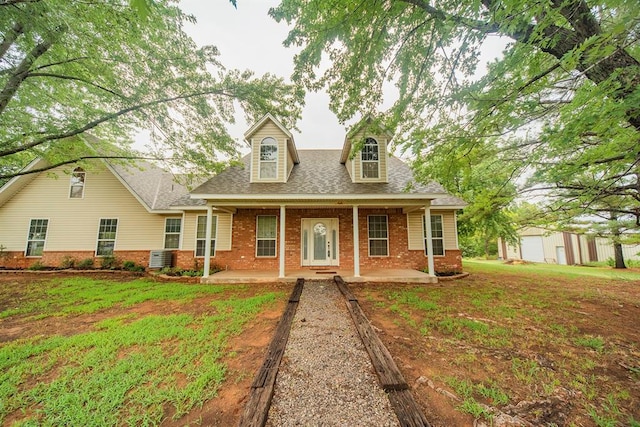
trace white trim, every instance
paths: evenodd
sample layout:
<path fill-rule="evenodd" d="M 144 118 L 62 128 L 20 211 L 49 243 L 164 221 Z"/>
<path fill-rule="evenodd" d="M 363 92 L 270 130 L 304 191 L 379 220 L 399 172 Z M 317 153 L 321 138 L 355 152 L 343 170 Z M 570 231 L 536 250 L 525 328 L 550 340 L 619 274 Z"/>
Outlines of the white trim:
<path fill-rule="evenodd" d="M 272 259 L 277 258 L 278 252 L 278 247 L 277 249 L 278 241 L 278 215 L 256 215 L 255 222 L 256 225 L 255 230 L 255 254 L 256 258 L 267 259 Z M 269 255 L 268 256 L 264 255 L 258 255 L 258 217 L 274 217 L 276 220 L 276 235 L 274 239 L 276 244 L 276 248 L 275 252 L 273 256 Z M 269 239 L 261 238 L 261 240 L 273 240 Z"/>
<path fill-rule="evenodd" d="M 212 235 L 212 231 L 211 222 L 213 218 L 212 212 L 212 208 L 209 204 L 207 207 L 207 213 L 205 223 L 205 245 L 203 257 L 204 258 L 203 273 L 203 278 L 209 277 L 210 273 L 211 245 Z M 196 252 L 197 250 L 197 237 L 198 215 L 196 218 Z M 218 218 L 216 216 L 216 239 L 217 237 Z M 213 249 L 215 257 L 215 245 Z"/>
<path fill-rule="evenodd" d="M 435 276 L 434 256 L 433 252 L 431 223 L 430 219 L 431 215 L 429 206 L 425 206 L 425 219 L 423 223 L 426 227 L 427 249 L 428 253 L 427 257 L 428 273 L 433 276 Z M 429 221 L 426 221 L 426 218 L 429 218 Z"/>
<path fill-rule="evenodd" d="M 70 200 L 74 199 L 78 199 L 83 200 L 85 195 L 86 186 L 87 178 L 87 173 L 85 169 L 77 165 L 72 171 L 69 177 L 69 181 L 68 198 Z M 73 185 L 73 180 L 76 173 L 80 173 L 84 175 L 82 181 L 82 186 L 81 184 L 82 190 L 81 197 L 71 197 Z M 78 172 L 75 171 L 78 169 L 82 170 Z"/>
<path fill-rule="evenodd" d="M 280 166 L 281 162 L 280 155 L 280 141 L 276 138 L 271 136 L 267 136 L 260 141 L 258 149 L 258 177 L 257 181 L 264 182 L 280 182 L 278 179 Z M 264 144 L 265 146 L 270 145 L 275 145 L 276 151 L 275 161 L 269 160 L 262 161 L 261 156 L 261 149 L 263 145 L 264 141 L 268 139 L 275 141 L 272 143 Z M 261 172 L 263 163 L 275 163 L 275 177 L 262 177 Z"/>
<path fill-rule="evenodd" d="M 377 139 L 371 136 L 365 137 L 365 143 L 360 151 L 360 157 L 359 155 L 360 165 L 360 179 L 368 181 L 381 181 L 380 152 L 380 144 Z M 366 140 L 369 139 L 375 141 L 375 145 L 377 149 L 377 155 L 378 159 L 374 161 L 370 160 L 365 160 L 362 158 L 364 153 L 364 149 L 366 145 Z M 377 177 L 364 177 L 364 162 L 371 163 L 375 162 L 377 165 Z"/>
<path fill-rule="evenodd" d="M 116 234 L 113 240 L 114 243 L 113 252 L 110 256 L 111 256 L 115 253 L 116 249 L 118 233 L 120 228 L 120 222 L 119 217 L 100 217 L 98 223 L 98 227 L 96 237 L 95 252 L 94 250 L 95 257 L 102 257 L 110 255 L 98 255 L 98 244 L 100 240 L 106 241 L 110 241 L 113 239 L 99 239 L 100 231 L 100 227 L 102 220 L 111 220 L 116 219 Z"/>
<path fill-rule="evenodd" d="M 202 193 L 198 194 L 191 194 L 191 199 L 216 199 L 216 205 L 225 206 L 217 201 L 232 200 L 267 200 L 275 203 L 279 200 L 308 200 L 312 201 L 323 200 L 371 200 L 375 201 L 398 200 L 426 201 L 444 197 L 448 197 L 446 194 L 440 193 L 404 194 L 383 193 L 373 194 L 347 194 L 343 193 L 329 194 L 307 194 L 309 193 L 281 194 L 266 193 L 258 194 L 223 194 Z M 442 207 L 439 209 L 446 209 Z"/>
<path fill-rule="evenodd" d="M 44 255 L 27 255 L 27 251 L 29 246 L 29 241 L 40 241 L 41 239 L 29 239 L 30 230 L 32 221 L 37 220 L 47 220 L 47 229 L 45 233 L 45 238 L 41 240 L 43 241 L 43 254 L 46 247 L 47 238 L 49 234 L 49 225 L 51 221 L 50 218 L 30 218 L 28 224 L 27 231 L 27 235 L 24 253 L 25 258 L 40 258 Z"/>
<path fill-rule="evenodd" d="M 280 235 L 279 262 L 279 278 L 285 278 L 285 240 L 286 218 L 286 210 L 285 205 L 280 205 Z"/>
<path fill-rule="evenodd" d="M 181 249 L 182 241 L 182 236 L 184 220 L 184 215 L 181 217 L 165 217 L 164 227 L 164 231 L 163 236 L 164 236 L 163 243 L 163 248 L 169 250 L 179 250 Z M 168 233 L 173 235 L 178 234 L 178 247 L 176 248 L 168 248 L 166 247 L 167 227 L 167 221 L 170 219 L 179 219 L 180 221 L 180 229 L 179 233 L 174 233 L 176 232 Z"/>
<path fill-rule="evenodd" d="M 354 252 L 353 256 L 354 268 L 354 277 L 360 277 L 360 265 L 359 232 L 359 219 L 358 206 L 354 204 L 353 209 L 353 220 L 352 218 L 353 226 L 353 240 Z"/>
<path fill-rule="evenodd" d="M 387 214 L 371 214 L 367 216 L 367 237 L 368 247 L 367 249 L 368 257 L 373 258 L 383 258 L 390 257 L 389 236 L 389 220 Z M 371 240 L 382 240 L 384 239 L 378 238 L 370 238 L 370 217 L 385 217 L 386 221 L 386 233 L 387 237 L 384 240 L 386 240 L 386 246 L 387 246 L 386 250 L 387 254 L 385 255 L 372 255 L 370 250 L 371 246 Z"/>
<path fill-rule="evenodd" d="M 301 266 L 336 266 L 340 265 L 340 244 L 339 217 L 305 217 L 301 218 L 300 231 L 301 231 L 300 240 Z M 327 224 L 327 241 L 330 245 L 330 254 L 326 259 L 326 263 L 315 263 L 314 254 L 315 243 L 314 240 L 313 226 L 318 222 L 323 222 Z M 307 260 L 304 259 L 304 230 L 308 231 L 307 252 Z M 335 232 L 335 241 L 333 238 L 333 232 Z"/>
<path fill-rule="evenodd" d="M 250 161 L 250 181 L 252 184 L 255 180 L 254 167 L 254 152 L 255 148 L 254 145 L 254 140 L 252 137 L 250 141 L 251 150 L 250 157 L 249 155 Z M 258 155 L 259 157 L 259 153 L 258 151 Z"/>
<path fill-rule="evenodd" d="M 271 120 L 283 133 L 293 141 L 293 135 L 285 128 L 283 124 L 278 121 L 274 116 L 267 112 L 264 116 L 255 123 L 245 132 L 244 137 L 246 141 L 247 136 L 248 137 L 252 136 L 253 133 L 257 132 L 267 120 Z"/>

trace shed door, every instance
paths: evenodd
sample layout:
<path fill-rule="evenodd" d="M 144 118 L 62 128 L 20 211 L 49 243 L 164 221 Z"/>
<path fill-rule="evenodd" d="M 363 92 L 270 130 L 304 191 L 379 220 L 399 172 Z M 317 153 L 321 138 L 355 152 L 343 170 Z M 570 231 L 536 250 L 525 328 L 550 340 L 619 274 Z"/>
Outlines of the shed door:
<path fill-rule="evenodd" d="M 545 262 L 545 260 L 542 236 L 522 236 L 521 241 L 522 259 L 525 260 L 535 262 Z"/>

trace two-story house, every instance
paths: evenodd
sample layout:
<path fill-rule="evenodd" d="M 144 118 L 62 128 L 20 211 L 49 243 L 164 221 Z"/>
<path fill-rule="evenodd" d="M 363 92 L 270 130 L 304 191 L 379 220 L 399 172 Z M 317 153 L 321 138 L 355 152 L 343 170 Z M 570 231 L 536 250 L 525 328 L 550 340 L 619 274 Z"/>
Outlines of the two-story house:
<path fill-rule="evenodd" d="M 427 269 L 432 275 L 437 271 L 461 270 L 461 258 L 457 240 L 456 211 L 466 206 L 463 201 L 450 195 L 436 182 L 424 185 L 415 182 L 410 167 L 387 151 L 391 135 L 384 133 L 369 133 L 365 124 L 354 129 L 346 136 L 342 150 L 297 150 L 292 134 L 277 119 L 267 114 L 243 135 L 251 149 L 239 165 L 229 167 L 190 192 L 172 180 L 172 175 L 149 164 L 127 168 L 99 161 L 90 169 L 56 170 L 59 179 L 52 179 L 50 174 L 33 174 L 15 178 L 0 189 L 0 245 L 4 246 L 0 266 L 26 266 L 36 261 L 55 266 L 65 257 L 79 259 L 109 255 L 146 264 L 151 250 L 164 249 L 174 252 L 174 264 L 187 269 L 197 263 L 205 268 L 205 281 L 212 263 L 230 270 L 271 270 L 283 279 L 288 271 L 328 269 L 349 270 L 357 277 L 363 269 Z M 352 146 L 363 141 L 362 149 L 354 152 Z"/>

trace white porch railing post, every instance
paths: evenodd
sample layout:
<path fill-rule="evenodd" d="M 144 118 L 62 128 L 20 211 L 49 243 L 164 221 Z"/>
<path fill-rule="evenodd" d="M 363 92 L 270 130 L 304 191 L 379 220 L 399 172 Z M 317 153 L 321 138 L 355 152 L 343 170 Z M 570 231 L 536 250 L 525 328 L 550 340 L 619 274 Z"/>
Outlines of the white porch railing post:
<path fill-rule="evenodd" d="M 428 270 L 429 274 L 433 276 L 435 275 L 434 258 L 432 239 L 432 233 L 430 209 L 430 204 L 425 207 L 425 220 L 426 234 L 427 234 L 426 238 L 427 242 L 426 243 L 427 247 L 428 259 Z"/>
<path fill-rule="evenodd" d="M 354 277 L 360 277 L 360 265 L 359 242 L 359 236 L 358 213 L 358 206 L 354 204 L 353 209 L 353 241 L 354 239 L 353 245 L 354 251 L 353 255 L 354 271 Z"/>
<path fill-rule="evenodd" d="M 207 205 L 206 225 L 205 240 L 204 267 L 203 265 L 203 278 L 209 277 L 210 273 L 210 267 L 211 241 L 212 233 L 211 229 L 212 219 L 212 214 L 213 208 L 211 205 Z"/>
<path fill-rule="evenodd" d="M 280 205 L 280 224 L 279 261 L 279 278 L 285 278 L 285 241 L 286 219 L 286 210 L 285 205 Z"/>

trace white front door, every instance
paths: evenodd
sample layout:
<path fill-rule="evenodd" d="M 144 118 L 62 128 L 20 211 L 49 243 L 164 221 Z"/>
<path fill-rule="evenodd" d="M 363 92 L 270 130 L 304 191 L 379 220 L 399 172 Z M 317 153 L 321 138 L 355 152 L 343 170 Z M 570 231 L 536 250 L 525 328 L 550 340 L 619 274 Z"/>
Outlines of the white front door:
<path fill-rule="evenodd" d="M 338 218 L 312 218 L 312 219 L 302 219 L 302 266 L 331 266 L 338 265 L 338 255 L 339 251 L 338 240 Z"/>

